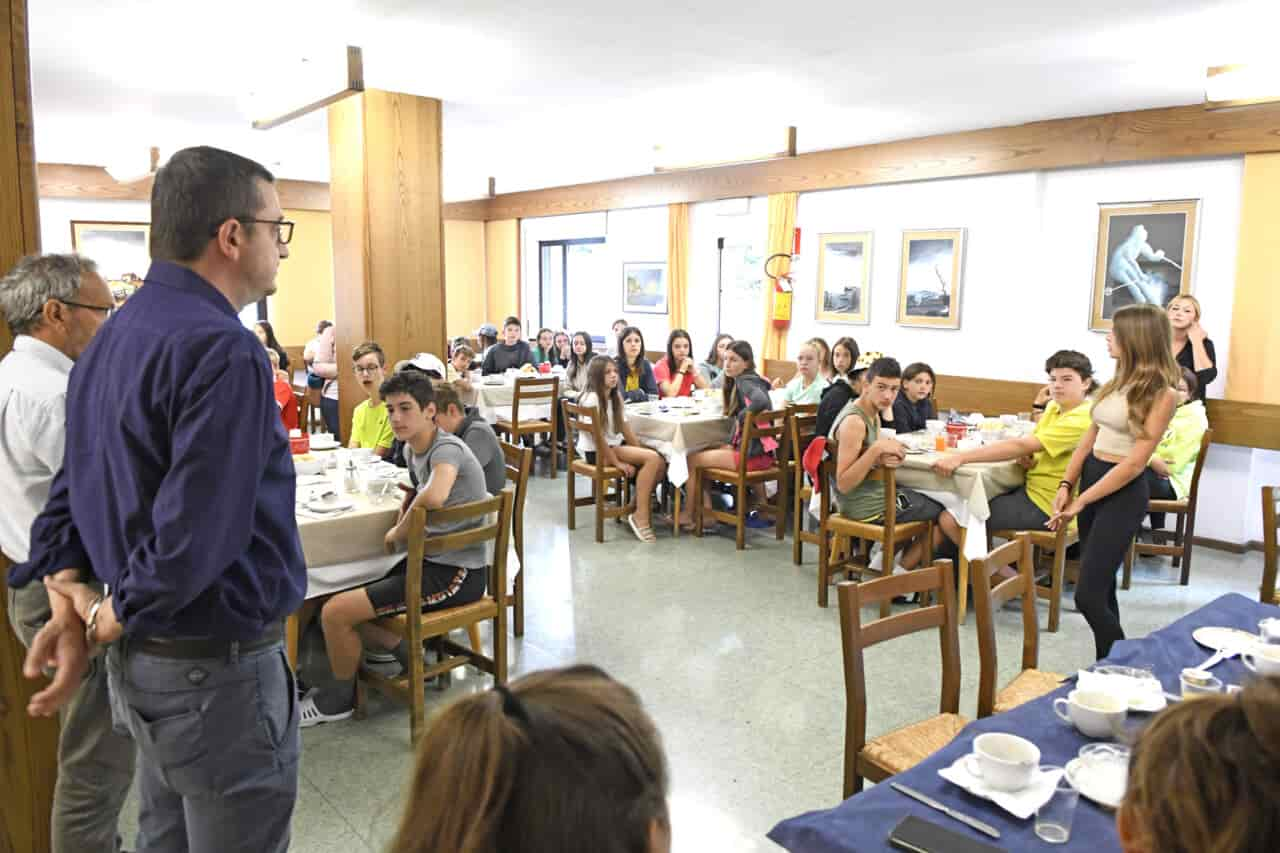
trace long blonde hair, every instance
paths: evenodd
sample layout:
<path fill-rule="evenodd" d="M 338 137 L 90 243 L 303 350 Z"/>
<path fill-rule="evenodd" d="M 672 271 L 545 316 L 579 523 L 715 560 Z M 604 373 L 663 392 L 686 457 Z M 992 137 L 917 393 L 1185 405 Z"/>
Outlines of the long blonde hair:
<path fill-rule="evenodd" d="M 653 823 L 669 832 L 667 802 L 669 775 L 660 734 L 635 692 L 594 666 L 582 665 L 531 673 L 502 688 L 472 694 L 453 703 L 431 721 L 422 740 L 398 832 L 389 849 L 393 853 L 532 853 L 549 850 L 577 853 L 630 853 L 647 849 Z"/>
<path fill-rule="evenodd" d="M 1113 316 L 1113 337 L 1118 350 L 1117 373 L 1097 394 L 1095 406 L 1111 393 L 1124 391 L 1128 408 L 1128 419 L 1133 435 L 1140 438 L 1146 438 L 1145 422 L 1153 406 L 1164 392 L 1177 386 L 1181 371 L 1172 355 L 1172 331 L 1166 312 L 1151 303 L 1121 307 Z"/>

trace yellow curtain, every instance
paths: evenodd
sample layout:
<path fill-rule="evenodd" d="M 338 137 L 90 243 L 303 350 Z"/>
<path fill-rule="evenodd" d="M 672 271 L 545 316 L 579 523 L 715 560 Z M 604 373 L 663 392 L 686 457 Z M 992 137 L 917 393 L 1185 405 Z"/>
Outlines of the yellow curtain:
<path fill-rule="evenodd" d="M 768 195 L 768 226 L 765 258 L 776 253 L 788 253 L 792 252 L 798 193 L 789 192 Z M 766 288 L 764 330 L 761 347 L 756 355 L 757 370 L 764 374 L 764 359 L 785 359 L 787 340 L 787 330 L 775 328 L 772 318 L 774 293 L 771 279 L 766 278 L 763 284 Z M 790 270 L 790 260 L 779 258 L 768 267 L 771 273 L 777 276 Z"/>
<path fill-rule="evenodd" d="M 686 203 L 668 204 L 669 214 L 668 260 L 668 295 L 670 310 L 669 318 L 671 329 L 688 329 L 688 276 L 689 254 L 689 205 Z"/>

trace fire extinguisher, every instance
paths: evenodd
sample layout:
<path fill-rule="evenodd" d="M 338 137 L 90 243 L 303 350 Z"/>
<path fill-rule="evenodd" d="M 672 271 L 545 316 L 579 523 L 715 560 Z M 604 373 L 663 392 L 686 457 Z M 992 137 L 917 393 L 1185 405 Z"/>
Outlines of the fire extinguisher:
<path fill-rule="evenodd" d="M 793 253 L 775 253 L 766 259 L 764 266 L 766 276 L 773 282 L 774 288 L 772 307 L 772 321 L 775 328 L 784 329 L 789 327 L 791 320 L 793 283 L 790 271 L 777 275 L 770 271 L 770 265 L 776 258 L 786 258 L 793 262 L 800 251 L 800 228 L 794 228 Z"/>

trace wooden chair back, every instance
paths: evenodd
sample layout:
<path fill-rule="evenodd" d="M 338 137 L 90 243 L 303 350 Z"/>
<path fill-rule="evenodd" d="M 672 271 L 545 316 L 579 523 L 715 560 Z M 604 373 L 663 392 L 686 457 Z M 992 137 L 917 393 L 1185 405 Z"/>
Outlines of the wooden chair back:
<path fill-rule="evenodd" d="M 599 450 L 605 446 L 602 418 L 606 416 L 595 406 L 581 406 L 567 399 L 562 402 L 564 414 L 567 459 L 571 469 L 577 454 L 577 440 L 579 435 L 584 432 L 591 437 L 596 448 L 594 465 L 598 473 L 602 478 L 605 465 L 604 454 Z"/>
<path fill-rule="evenodd" d="M 1260 592 L 1260 601 L 1273 604 L 1280 604 L 1280 590 L 1277 590 L 1277 575 L 1280 568 L 1280 504 L 1280 486 L 1263 486 L 1261 490 L 1263 504 L 1262 508 L 1264 547 L 1264 561 L 1262 582 Z"/>
<path fill-rule="evenodd" d="M 529 479 L 533 464 L 533 449 L 499 440 L 504 457 L 506 478 L 511 487 L 513 497 L 511 519 L 512 535 L 518 566 L 513 583 L 513 593 L 511 603 L 513 610 L 513 626 L 515 637 L 524 636 L 524 548 L 523 517 Z"/>
<path fill-rule="evenodd" d="M 795 362 L 791 360 L 763 358 L 761 375 L 771 381 L 777 379 L 787 383 L 799 371 Z"/>
<path fill-rule="evenodd" d="M 788 432 L 790 460 L 794 465 L 792 489 L 793 503 L 793 562 L 798 565 L 802 562 L 802 549 L 805 542 L 819 544 L 822 540 L 818 534 L 809 533 L 805 526 L 808 516 L 807 503 L 813 492 L 806 486 L 806 476 L 803 466 L 803 455 L 814 435 L 817 417 L 816 406 L 807 404 L 788 407 Z"/>
<path fill-rule="evenodd" d="M 956 614 L 956 596 L 951 561 L 941 560 L 929 567 L 906 573 L 859 583 L 845 581 L 838 584 L 837 595 L 839 604 L 846 703 L 846 796 L 851 792 L 852 781 L 850 759 L 857 756 L 866 744 L 867 700 L 864 650 L 879 643 L 921 631 L 936 629 L 939 635 L 942 669 L 940 713 L 958 713 L 960 688 L 960 663 Z M 868 605 L 888 603 L 895 597 L 918 592 L 923 598 L 933 594 L 939 603 L 898 613 L 862 624 L 862 609 Z"/>
<path fill-rule="evenodd" d="M 779 465 L 784 464 L 787 457 L 788 447 L 788 415 L 785 408 L 754 413 L 750 413 L 743 420 L 743 427 L 736 468 L 738 477 L 745 478 L 748 472 L 747 468 L 749 450 L 754 440 L 773 439 L 778 445 L 774 455 Z"/>
<path fill-rule="evenodd" d="M 995 549 L 983 558 L 970 561 L 970 576 L 974 592 L 974 608 L 976 615 L 980 665 L 978 700 L 978 717 L 986 717 L 993 713 L 998 672 L 994 613 L 1011 599 L 1020 598 L 1023 633 L 1021 669 L 1035 669 L 1038 665 L 1038 616 L 1036 610 L 1036 589 L 1030 536 L 1023 534 Z M 998 572 L 1006 567 L 1015 567 L 1018 575 L 992 583 Z"/>
<path fill-rule="evenodd" d="M 1199 486 L 1202 471 L 1203 471 L 1213 436 L 1213 430 L 1209 427 L 1203 434 L 1197 458 L 1194 467 L 1188 497 L 1189 512 L 1194 515 L 1198 500 Z"/>
<path fill-rule="evenodd" d="M 549 418 L 554 428 L 556 417 L 556 405 L 559 395 L 559 377 L 554 376 L 538 377 L 516 377 L 514 384 L 511 423 L 514 428 L 518 429 L 520 425 L 520 408 L 523 403 L 527 408 L 532 405 L 549 406 L 551 411 Z"/>

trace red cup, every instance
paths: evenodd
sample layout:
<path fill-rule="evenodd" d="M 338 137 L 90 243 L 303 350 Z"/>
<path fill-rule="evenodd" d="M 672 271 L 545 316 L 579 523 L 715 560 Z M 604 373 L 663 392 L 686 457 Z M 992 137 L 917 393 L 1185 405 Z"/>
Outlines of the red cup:
<path fill-rule="evenodd" d="M 544 362 L 538 365 L 538 372 L 545 374 L 550 373 L 551 369 L 551 366 L 549 362 Z"/>
<path fill-rule="evenodd" d="M 295 455 L 308 453 L 310 449 L 310 435 L 304 432 L 301 436 L 289 438 L 290 443 L 291 453 Z"/>

